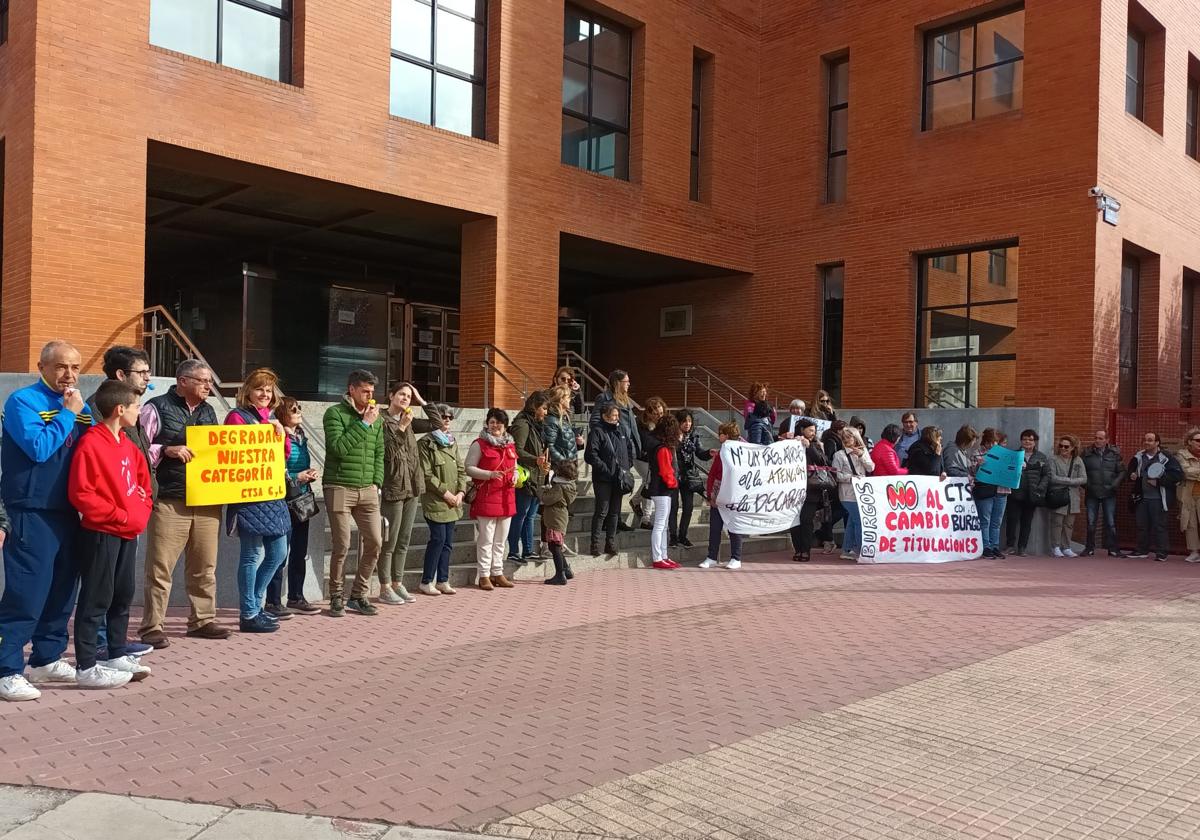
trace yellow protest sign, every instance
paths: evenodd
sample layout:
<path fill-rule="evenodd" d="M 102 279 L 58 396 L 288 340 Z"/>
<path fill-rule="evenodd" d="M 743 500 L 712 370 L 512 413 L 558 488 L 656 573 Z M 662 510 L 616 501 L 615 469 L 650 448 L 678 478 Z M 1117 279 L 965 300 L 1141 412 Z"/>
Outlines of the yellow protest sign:
<path fill-rule="evenodd" d="M 281 499 L 285 498 L 285 469 L 284 440 L 270 424 L 251 425 L 193 426 L 187 427 L 187 446 L 195 456 L 186 466 L 186 504 L 190 506 L 213 505 Z"/>

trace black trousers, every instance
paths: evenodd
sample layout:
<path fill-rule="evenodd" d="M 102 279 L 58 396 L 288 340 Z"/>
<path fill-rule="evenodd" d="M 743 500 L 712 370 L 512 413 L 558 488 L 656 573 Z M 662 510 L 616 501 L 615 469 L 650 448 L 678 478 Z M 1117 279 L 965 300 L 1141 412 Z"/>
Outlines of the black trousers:
<path fill-rule="evenodd" d="M 595 503 L 591 526 L 591 541 L 598 543 L 603 533 L 608 542 L 614 542 L 624 494 L 619 483 L 593 480 Z"/>
<path fill-rule="evenodd" d="M 669 521 L 670 542 L 675 543 L 681 538 L 687 537 L 693 515 L 695 494 L 686 488 L 681 488 L 673 501 Z"/>
<path fill-rule="evenodd" d="M 807 497 L 801 509 L 800 523 L 791 529 L 789 533 L 796 554 L 808 554 L 812 548 L 814 532 L 814 520 L 816 515 L 824 506 L 824 497 L 820 494 L 814 494 Z"/>
<path fill-rule="evenodd" d="M 102 622 L 107 621 L 107 642 L 109 659 L 116 659 L 125 655 L 130 606 L 135 593 L 135 565 L 137 541 L 85 529 L 81 529 L 76 543 L 81 581 L 74 626 L 74 640 L 77 668 L 87 670 L 96 664 L 97 633 Z"/>
<path fill-rule="evenodd" d="M 1021 554 L 1026 551 L 1029 542 L 1033 517 L 1038 507 L 1029 500 L 1018 500 L 1010 496 L 1006 509 L 1007 526 L 1006 524 L 1007 541 L 1009 548 L 1015 547 Z"/>
<path fill-rule="evenodd" d="M 1153 551 L 1159 557 L 1166 557 L 1170 551 L 1167 530 L 1167 513 L 1163 508 L 1162 499 L 1157 495 L 1144 497 L 1139 503 L 1136 509 L 1137 541 L 1137 554 L 1149 554 L 1153 542 Z"/>
<path fill-rule="evenodd" d="M 281 565 L 267 587 L 266 603 L 272 605 L 281 605 L 284 576 L 286 567 L 287 585 L 287 597 L 289 601 L 299 601 L 303 596 L 307 565 L 306 558 L 309 542 L 309 532 L 310 520 L 299 524 L 293 519 L 292 523 L 293 527 L 290 537 L 288 560 L 285 564 Z"/>
<path fill-rule="evenodd" d="M 834 527 L 838 521 L 847 519 L 847 513 L 839 499 L 833 498 L 830 502 L 831 514 L 827 521 L 823 523 L 818 533 L 819 539 L 823 542 L 835 543 L 834 534 Z"/>

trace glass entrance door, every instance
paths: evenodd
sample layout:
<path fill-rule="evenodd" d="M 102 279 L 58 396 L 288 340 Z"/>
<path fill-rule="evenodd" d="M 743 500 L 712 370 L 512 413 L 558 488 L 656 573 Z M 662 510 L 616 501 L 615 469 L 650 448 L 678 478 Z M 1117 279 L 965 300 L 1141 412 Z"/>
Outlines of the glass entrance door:
<path fill-rule="evenodd" d="M 407 353 L 407 378 L 415 384 L 428 401 L 443 401 L 456 406 L 459 394 L 459 313 L 456 309 L 424 304 L 408 304 Z"/>
<path fill-rule="evenodd" d="M 387 382 L 389 388 L 392 382 L 408 379 L 408 373 L 405 366 L 407 359 L 407 305 L 403 299 L 391 298 L 389 302 L 388 336 L 387 357 Z"/>

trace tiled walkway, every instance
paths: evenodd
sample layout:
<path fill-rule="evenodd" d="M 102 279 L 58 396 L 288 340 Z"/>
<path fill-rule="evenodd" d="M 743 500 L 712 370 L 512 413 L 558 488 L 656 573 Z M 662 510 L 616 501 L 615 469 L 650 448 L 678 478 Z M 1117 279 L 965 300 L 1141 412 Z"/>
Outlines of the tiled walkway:
<path fill-rule="evenodd" d="M 892 690 L 1132 612 L 1142 612 L 1200 590 L 1200 569 L 1177 562 L 1024 559 L 924 567 L 799 566 L 784 559 L 747 564 L 740 572 L 624 570 L 583 575 L 565 590 L 528 583 L 506 592 L 466 591 L 401 607 L 382 607 L 379 617 L 296 617 L 277 634 L 212 642 L 184 639 L 178 615 L 169 629 L 174 644 L 145 660 L 156 670 L 150 681 L 110 694 L 50 688 L 39 702 L 0 706 L 0 782 L 203 802 L 226 807 L 263 806 L 290 812 L 451 828 L 493 827 L 539 807 L 718 748 L 739 744 Z M 519 816 L 509 825 L 513 836 L 534 836 Z"/>

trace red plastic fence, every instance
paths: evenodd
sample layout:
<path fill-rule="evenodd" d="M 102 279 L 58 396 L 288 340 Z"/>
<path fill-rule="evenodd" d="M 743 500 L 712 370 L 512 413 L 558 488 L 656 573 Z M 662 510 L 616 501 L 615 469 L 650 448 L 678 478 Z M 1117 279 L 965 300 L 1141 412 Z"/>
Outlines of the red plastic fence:
<path fill-rule="evenodd" d="M 1116 409 L 1109 412 L 1108 433 L 1110 442 L 1119 447 L 1125 464 L 1142 448 L 1144 435 L 1152 430 L 1160 435 L 1163 449 L 1173 455 L 1184 448 L 1188 430 L 1200 426 L 1200 409 L 1176 408 L 1149 408 L 1145 409 Z M 1129 506 L 1132 484 L 1126 481 L 1121 487 L 1118 495 L 1117 522 L 1118 537 L 1123 548 L 1133 548 L 1136 541 L 1136 525 L 1134 515 Z M 1172 495 L 1168 527 L 1171 552 L 1187 554 L 1184 536 L 1179 527 L 1177 502 Z M 1098 532 L 1097 545 L 1103 546 L 1103 534 Z M 1085 447 L 1091 444 L 1090 435 L 1081 441 Z"/>

